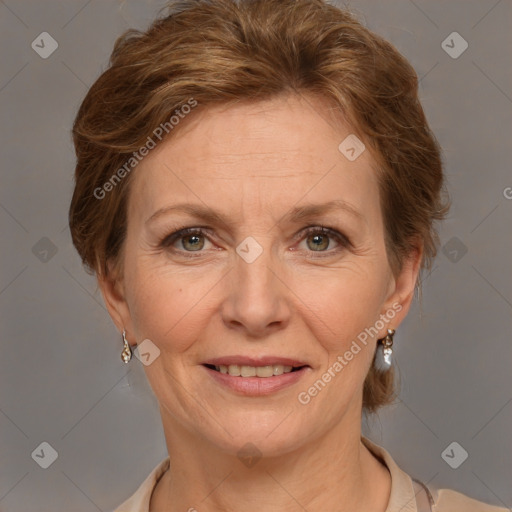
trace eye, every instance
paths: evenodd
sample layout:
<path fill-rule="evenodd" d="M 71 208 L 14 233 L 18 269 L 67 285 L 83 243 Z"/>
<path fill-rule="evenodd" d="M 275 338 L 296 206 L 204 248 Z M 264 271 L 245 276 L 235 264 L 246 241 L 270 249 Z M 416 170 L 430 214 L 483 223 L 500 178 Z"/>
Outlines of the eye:
<path fill-rule="evenodd" d="M 350 245 L 349 240 L 341 233 L 334 229 L 322 226 L 307 227 L 304 234 L 303 232 L 302 238 L 306 245 L 307 249 L 313 252 L 327 252 L 331 253 L 342 249 Z"/>
<path fill-rule="evenodd" d="M 193 252 L 200 252 L 205 246 L 205 245 L 209 240 L 205 231 L 201 228 L 184 228 L 173 233 L 164 238 L 160 244 L 163 247 L 167 248 L 172 247 L 178 251 Z"/>
<path fill-rule="evenodd" d="M 298 236 L 300 242 L 306 244 L 306 251 L 320 253 L 327 253 L 327 255 L 337 252 L 352 245 L 347 237 L 338 231 L 332 228 L 321 226 L 311 226 L 302 231 Z M 168 249 L 170 248 L 176 252 L 193 253 L 199 253 L 208 248 L 207 244 L 211 244 L 208 234 L 208 230 L 201 227 L 194 227 L 192 228 L 183 228 L 176 231 L 167 236 L 160 242 L 160 246 Z"/>

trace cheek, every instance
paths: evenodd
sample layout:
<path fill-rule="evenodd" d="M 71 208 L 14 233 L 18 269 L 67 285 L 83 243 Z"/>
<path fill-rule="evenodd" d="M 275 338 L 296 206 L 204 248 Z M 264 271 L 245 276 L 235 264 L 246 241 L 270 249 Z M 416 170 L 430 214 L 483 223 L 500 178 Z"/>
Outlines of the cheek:
<path fill-rule="evenodd" d="M 212 275 L 208 276 L 199 270 L 193 271 L 170 272 L 165 265 L 158 268 L 147 264 L 141 259 L 135 268 L 130 280 L 129 300 L 130 304 L 130 312 L 135 331 L 138 339 L 149 338 L 162 349 L 173 352 L 181 352 L 187 349 L 199 335 L 204 328 L 209 316 L 210 306 L 213 296 L 212 289 L 218 279 L 213 279 Z"/>
<path fill-rule="evenodd" d="M 357 341 L 360 348 L 359 355 L 367 353 L 366 357 L 356 357 L 363 367 L 367 367 L 367 358 L 372 356 L 375 340 L 369 337 L 366 343 L 358 341 L 358 336 L 364 337 L 365 329 L 370 328 L 378 320 L 386 294 L 386 272 L 378 265 L 367 261 L 367 265 L 352 266 L 331 270 L 311 279 L 296 279 L 294 287 L 300 297 L 307 297 L 301 308 L 301 316 L 308 319 L 309 327 L 324 350 L 326 359 L 325 363 L 331 362 L 351 348 L 353 341 Z"/>

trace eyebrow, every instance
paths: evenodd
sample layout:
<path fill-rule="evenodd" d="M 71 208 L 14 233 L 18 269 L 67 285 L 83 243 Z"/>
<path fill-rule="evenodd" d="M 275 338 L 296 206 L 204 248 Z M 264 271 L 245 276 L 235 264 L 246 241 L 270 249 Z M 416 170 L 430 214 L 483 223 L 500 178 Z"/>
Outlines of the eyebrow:
<path fill-rule="evenodd" d="M 364 216 L 352 205 L 342 200 L 335 200 L 320 204 L 307 204 L 293 207 L 291 211 L 285 214 L 278 223 L 284 220 L 290 222 L 295 223 L 337 211 L 343 211 L 360 220 L 364 220 Z M 226 226 L 233 224 L 227 217 L 209 207 L 200 205 L 196 205 L 185 203 L 181 203 L 175 205 L 161 208 L 152 214 L 145 222 L 146 225 L 157 218 L 172 212 L 180 212 L 185 213 L 209 223 L 217 223 Z"/>
<path fill-rule="evenodd" d="M 306 219 L 317 217 L 335 211 L 343 211 L 360 220 L 364 220 L 364 216 L 352 205 L 342 200 L 334 200 L 329 202 L 321 204 L 308 204 L 294 207 L 289 214 L 286 214 L 285 217 L 294 222 Z"/>

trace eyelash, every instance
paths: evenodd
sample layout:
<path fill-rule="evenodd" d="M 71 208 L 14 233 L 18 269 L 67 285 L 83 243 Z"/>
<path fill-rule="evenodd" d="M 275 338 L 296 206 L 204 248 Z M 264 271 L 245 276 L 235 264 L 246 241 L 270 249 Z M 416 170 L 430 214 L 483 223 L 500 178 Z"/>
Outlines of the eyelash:
<path fill-rule="evenodd" d="M 326 235 L 334 239 L 339 243 L 338 247 L 331 250 L 323 251 L 309 251 L 312 253 L 319 253 L 313 257 L 319 258 L 331 255 L 353 245 L 346 236 L 333 228 L 320 225 L 310 226 L 303 229 L 300 234 L 295 237 L 299 241 L 305 239 L 312 234 L 317 234 Z M 199 235 L 210 239 L 208 235 L 208 229 L 203 227 L 196 227 L 192 228 L 182 228 L 168 235 L 162 239 L 159 245 L 162 248 L 169 249 L 178 240 L 187 236 Z M 197 257 L 204 251 L 200 250 L 196 251 L 188 251 L 172 248 L 179 253 L 184 253 L 191 258 Z"/>

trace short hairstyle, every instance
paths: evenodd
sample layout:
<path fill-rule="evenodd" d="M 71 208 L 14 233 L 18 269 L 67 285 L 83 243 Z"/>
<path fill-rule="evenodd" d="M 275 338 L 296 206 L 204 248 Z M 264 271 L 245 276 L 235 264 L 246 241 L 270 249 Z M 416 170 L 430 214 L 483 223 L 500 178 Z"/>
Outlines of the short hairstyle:
<path fill-rule="evenodd" d="M 326 100 L 364 142 L 377 164 L 381 209 L 384 221 L 387 257 L 394 272 L 399 270 L 405 257 L 417 248 L 423 248 L 422 268 L 429 268 L 436 253 L 438 240 L 435 224 L 448 211 L 443 196 L 443 172 L 439 146 L 429 127 L 418 97 L 418 78 L 412 66 L 392 45 L 366 28 L 349 13 L 321 0 L 181 0 L 169 3 L 167 10 L 144 31 L 130 29 L 117 39 L 107 68 L 90 88 L 78 111 L 73 127 L 73 140 L 76 152 L 75 186 L 69 213 L 72 240 L 87 270 L 100 276 L 122 271 L 122 254 L 127 225 L 127 205 L 132 173 L 139 150 L 155 138 L 155 128 L 165 127 L 165 137 L 172 137 L 181 126 L 170 123 L 171 115 L 185 112 L 184 105 L 199 105 L 197 110 L 219 104 L 270 99 L 283 94 L 309 94 Z M 378 373 L 373 363 L 364 383 L 363 406 L 369 413 L 395 399 L 394 370 Z"/>

